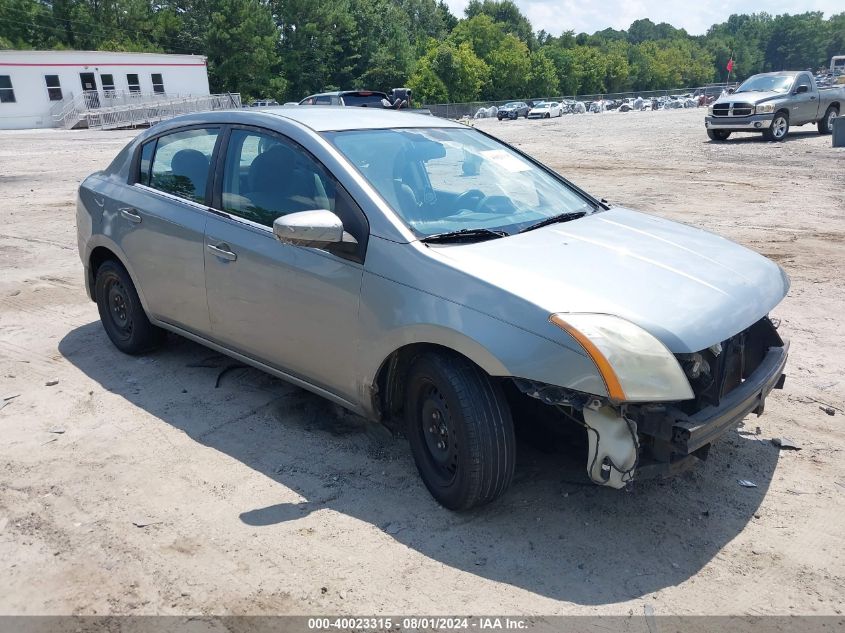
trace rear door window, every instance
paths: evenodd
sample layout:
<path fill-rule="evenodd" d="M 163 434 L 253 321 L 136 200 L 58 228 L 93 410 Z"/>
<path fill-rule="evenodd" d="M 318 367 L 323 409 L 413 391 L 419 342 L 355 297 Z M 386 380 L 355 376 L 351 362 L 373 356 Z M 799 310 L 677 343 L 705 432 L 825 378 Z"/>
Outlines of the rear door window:
<path fill-rule="evenodd" d="M 196 202 L 205 202 L 212 156 L 219 133 L 218 128 L 198 128 L 168 134 L 157 139 L 151 166 L 148 184 L 152 188 Z M 143 170 L 146 146 L 142 149 L 140 182 L 144 183 L 144 174 Z"/>

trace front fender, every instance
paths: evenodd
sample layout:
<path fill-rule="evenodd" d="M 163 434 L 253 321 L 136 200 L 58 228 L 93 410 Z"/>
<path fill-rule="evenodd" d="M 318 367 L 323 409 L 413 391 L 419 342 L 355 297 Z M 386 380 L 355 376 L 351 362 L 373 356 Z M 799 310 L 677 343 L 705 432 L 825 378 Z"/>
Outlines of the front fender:
<path fill-rule="evenodd" d="M 586 355 L 551 340 L 462 305 L 366 271 L 361 289 L 359 367 L 361 371 L 359 390 L 362 402 L 367 402 L 367 394 L 385 360 L 396 350 L 413 343 L 428 343 L 442 346 L 466 356 L 492 376 L 513 376 L 564 387 L 601 396 L 607 396 L 606 387 L 593 361 Z"/>

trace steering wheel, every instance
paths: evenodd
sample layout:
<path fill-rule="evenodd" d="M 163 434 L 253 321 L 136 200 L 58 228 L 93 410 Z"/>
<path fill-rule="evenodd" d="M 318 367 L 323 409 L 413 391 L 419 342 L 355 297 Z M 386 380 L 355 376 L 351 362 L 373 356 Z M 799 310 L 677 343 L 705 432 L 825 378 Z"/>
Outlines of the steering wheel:
<path fill-rule="evenodd" d="M 454 202 L 456 209 L 466 208 L 476 210 L 478 205 L 488 196 L 478 189 L 470 189 L 458 195 Z M 475 201 L 471 207 L 467 205 L 468 201 Z"/>

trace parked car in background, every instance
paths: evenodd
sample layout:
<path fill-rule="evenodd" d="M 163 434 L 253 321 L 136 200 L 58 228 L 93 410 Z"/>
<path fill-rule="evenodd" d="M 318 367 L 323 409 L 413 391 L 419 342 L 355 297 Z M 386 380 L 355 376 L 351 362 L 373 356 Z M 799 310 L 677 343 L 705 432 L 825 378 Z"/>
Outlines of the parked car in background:
<path fill-rule="evenodd" d="M 526 118 L 545 118 L 558 117 L 562 116 L 562 108 L 560 103 L 556 102 L 538 102 L 530 109 Z"/>
<path fill-rule="evenodd" d="M 382 100 L 388 100 L 388 94 L 383 92 L 359 90 L 348 90 L 346 91 L 337 91 L 321 93 L 308 96 L 300 101 L 298 105 L 353 106 L 374 107 L 383 108 Z"/>
<path fill-rule="evenodd" d="M 781 385 L 788 347 L 767 315 L 787 293 L 789 280 L 780 266 L 751 250 L 700 229 L 603 203 L 520 151 L 473 128 L 440 118 L 378 109 L 290 107 L 201 113 L 165 120 L 135 137 L 105 170 L 87 177 L 78 190 L 77 239 L 87 292 L 96 303 L 105 332 L 119 350 L 137 355 L 164 343 L 166 329 L 309 390 L 365 417 L 402 427 L 424 484 L 441 504 L 456 511 L 489 502 L 506 492 L 513 476 L 517 449 L 514 427 L 541 418 L 585 433 L 585 471 L 594 483 L 620 489 L 633 479 L 677 473 L 705 459 L 713 442 L 752 412 L 761 414 L 770 390 Z"/>
<path fill-rule="evenodd" d="M 527 118 L 530 108 L 525 102 L 510 102 L 498 108 L 497 117 L 499 121 L 506 119 L 516 120 L 520 115 Z"/>
<path fill-rule="evenodd" d="M 249 104 L 249 107 L 268 107 L 277 106 L 280 104 L 276 100 L 270 99 L 266 99 L 264 100 L 256 100 Z"/>
<path fill-rule="evenodd" d="M 722 96 L 709 107 L 705 122 L 708 137 L 715 141 L 724 141 L 734 132 L 761 132 L 766 140 L 779 141 L 785 139 L 791 127 L 815 123 L 820 134 L 827 134 L 832 131 L 833 121 L 842 111 L 845 106 L 845 87 L 834 86 L 819 89 L 811 72 L 802 71 L 781 71 L 754 75 L 745 80 L 733 93 Z"/>

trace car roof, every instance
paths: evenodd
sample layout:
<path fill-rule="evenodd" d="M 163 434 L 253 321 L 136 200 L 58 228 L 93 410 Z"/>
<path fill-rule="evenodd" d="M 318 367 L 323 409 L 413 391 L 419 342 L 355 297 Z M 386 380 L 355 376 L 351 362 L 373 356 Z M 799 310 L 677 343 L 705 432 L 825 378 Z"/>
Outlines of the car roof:
<path fill-rule="evenodd" d="M 329 106 L 315 106 L 283 105 L 182 115 L 166 122 L 167 128 L 198 123 L 227 123 L 258 124 L 258 120 L 263 119 L 268 123 L 277 118 L 286 119 L 300 124 L 318 132 L 373 129 L 410 128 L 465 128 L 463 124 L 433 116 L 380 108 Z M 150 129 L 161 129 L 160 124 Z"/>

